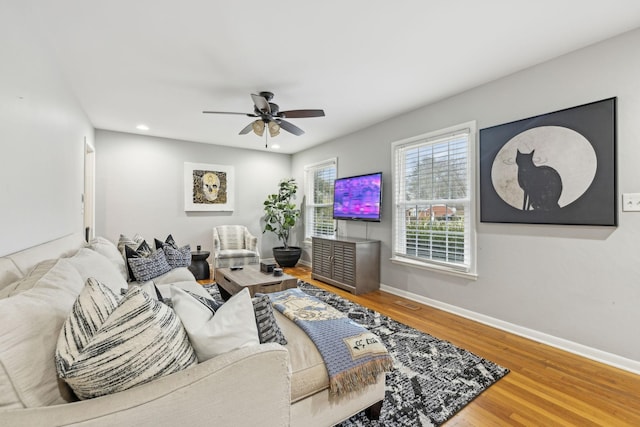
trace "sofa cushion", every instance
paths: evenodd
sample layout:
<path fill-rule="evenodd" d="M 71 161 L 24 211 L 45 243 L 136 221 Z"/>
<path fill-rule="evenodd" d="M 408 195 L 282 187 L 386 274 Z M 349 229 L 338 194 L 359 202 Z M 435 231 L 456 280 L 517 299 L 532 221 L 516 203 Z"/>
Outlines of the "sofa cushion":
<path fill-rule="evenodd" d="M 114 243 L 103 237 L 94 237 L 89 243 L 88 247 L 93 250 L 106 257 L 110 261 L 112 262 L 125 281 L 128 279 L 126 263 L 123 256 Z"/>
<path fill-rule="evenodd" d="M 22 278 L 24 276 L 20 271 L 17 266 L 13 261 L 8 258 L 0 258 L 0 294 L 4 288 L 10 284 Z M 1 294 L 0 298 L 2 298 Z"/>
<path fill-rule="evenodd" d="M 170 308 L 150 297 L 138 287 L 134 287 L 121 299 L 106 286 L 90 278 L 73 305 L 73 310 L 59 334 L 55 362 L 60 377 L 69 384 L 81 400 L 122 391 L 184 369 L 197 363 L 196 356 L 179 319 Z"/>
<path fill-rule="evenodd" d="M 133 276 L 137 281 L 144 282 L 162 275 L 170 271 L 171 268 L 166 259 L 163 249 L 159 249 L 148 256 L 144 257 L 140 257 L 132 254 L 137 254 L 138 252 L 126 247 L 127 257 L 127 261 Z"/>
<path fill-rule="evenodd" d="M 329 379 L 326 367 L 320 354 L 312 341 L 305 332 L 301 329 L 292 321 L 275 309 L 274 314 L 277 321 L 284 334 L 287 338 L 288 343 L 285 347 L 289 353 L 292 374 L 291 385 L 291 402 L 294 403 L 329 387 Z"/>
<path fill-rule="evenodd" d="M 45 260 L 35 265 L 33 269 L 24 277 L 6 286 L 4 289 L 0 290 L 0 298 L 4 298 L 16 295 L 19 293 L 33 288 L 40 279 L 46 274 L 48 274 L 51 269 L 58 261 L 58 259 L 48 259 L 50 260 Z"/>
<path fill-rule="evenodd" d="M 88 248 L 82 248 L 67 260 L 78 270 L 84 282 L 91 277 L 96 279 L 111 289 L 114 293 L 119 294 L 121 289 L 125 289 L 129 286 L 121 273 L 114 264 L 101 254 Z"/>
<path fill-rule="evenodd" d="M 13 296 L 0 300 L 0 376 L 3 386 L 0 390 L 0 407 L 11 408 L 38 407 L 66 403 L 59 390 L 54 360 L 57 337 L 63 324 L 69 313 L 77 296 L 83 287 L 83 282 L 77 270 L 65 259 L 58 259 L 27 289 Z"/>
<path fill-rule="evenodd" d="M 180 318 L 185 328 L 198 357 L 200 363 L 213 357 L 238 348 L 259 344 L 259 340 L 253 307 L 248 289 L 245 289 L 232 297 L 215 312 L 207 305 L 202 303 L 191 294 L 176 286 L 171 286 L 171 297 L 173 308 Z"/>

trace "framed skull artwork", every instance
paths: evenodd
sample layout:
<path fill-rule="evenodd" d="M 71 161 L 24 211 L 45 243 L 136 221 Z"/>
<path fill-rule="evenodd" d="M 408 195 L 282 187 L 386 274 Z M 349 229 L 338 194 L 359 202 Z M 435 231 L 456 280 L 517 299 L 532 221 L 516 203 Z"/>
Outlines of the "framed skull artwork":
<path fill-rule="evenodd" d="M 233 166 L 220 165 L 184 162 L 184 185 L 185 211 L 233 211 L 234 207 L 233 189 L 234 179 L 234 170 Z"/>

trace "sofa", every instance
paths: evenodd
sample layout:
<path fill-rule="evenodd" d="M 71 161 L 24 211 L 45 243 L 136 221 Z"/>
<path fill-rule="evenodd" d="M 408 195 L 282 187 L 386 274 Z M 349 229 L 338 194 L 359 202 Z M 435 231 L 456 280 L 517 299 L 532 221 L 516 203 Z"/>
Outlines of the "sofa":
<path fill-rule="evenodd" d="M 358 391 L 339 396 L 329 393 L 326 368 L 312 341 L 291 321 L 274 310 L 274 315 L 287 340 L 287 344 L 268 343 L 238 348 L 187 368 L 119 392 L 84 400 L 75 399 L 65 383 L 58 378 L 54 361 L 58 337 L 76 299 L 91 276 L 117 290 L 146 284 L 125 282 L 126 271 L 109 241 L 99 238 L 85 245 L 81 234 L 73 234 L 0 258 L 0 426 L 109 426 L 113 425 L 194 426 L 254 426 L 331 426 L 367 408 L 374 415 L 381 406 L 385 391 L 384 375 L 378 375 L 377 382 Z M 174 269 L 152 281 L 164 298 L 170 295 L 170 287 L 174 286 L 205 297 L 210 296 L 185 267 Z"/>

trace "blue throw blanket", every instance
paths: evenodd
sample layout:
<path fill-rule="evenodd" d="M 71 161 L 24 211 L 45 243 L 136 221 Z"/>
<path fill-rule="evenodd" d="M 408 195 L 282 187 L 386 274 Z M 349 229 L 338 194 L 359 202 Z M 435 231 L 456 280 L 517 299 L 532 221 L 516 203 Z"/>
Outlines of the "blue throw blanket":
<path fill-rule="evenodd" d="M 329 375 L 330 391 L 336 394 L 341 394 L 360 389 L 367 385 L 375 383 L 378 375 L 392 369 L 392 359 L 378 337 L 353 321 L 336 309 L 296 288 L 268 294 L 276 309 L 293 321 L 306 332 L 317 348 L 323 358 Z"/>

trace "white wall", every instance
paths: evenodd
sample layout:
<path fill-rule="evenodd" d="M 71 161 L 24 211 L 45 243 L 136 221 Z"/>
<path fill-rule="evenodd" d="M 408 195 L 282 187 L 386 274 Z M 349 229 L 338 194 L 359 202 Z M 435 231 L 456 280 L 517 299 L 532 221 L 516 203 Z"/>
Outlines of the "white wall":
<path fill-rule="evenodd" d="M 205 250 L 212 251 L 212 228 L 217 225 L 232 224 L 246 225 L 253 234 L 258 237 L 261 247 L 261 256 L 272 257 L 271 248 L 278 245 L 273 233 L 262 234 L 263 202 L 268 194 L 276 192 L 278 183 L 281 179 L 290 175 L 290 155 L 249 150 L 102 130 L 96 130 L 96 233 L 116 242 L 121 234 L 132 236 L 139 233 L 152 243 L 154 238 L 163 240 L 171 233 L 179 245 L 190 244 L 194 251 L 198 244 Z M 235 208 L 233 212 L 184 212 L 183 180 L 184 162 L 235 166 Z"/>
<path fill-rule="evenodd" d="M 640 213 L 619 212 L 619 227 L 556 226 L 495 224 L 478 224 L 478 281 L 472 281 L 391 263 L 391 142 L 476 119 L 479 129 L 611 97 L 618 96 L 618 192 L 640 192 L 640 29 L 485 85 L 304 152 L 294 155 L 292 165 L 296 175 L 301 179 L 304 165 L 338 155 L 338 177 L 381 170 L 385 173 L 384 181 L 383 220 L 380 224 L 341 223 L 347 235 L 382 239 L 381 281 L 398 291 L 448 304 L 524 328 L 634 361 L 640 362 L 640 342 L 637 331 L 640 317 Z"/>
<path fill-rule="evenodd" d="M 93 143 L 93 127 L 62 78 L 43 40 L 38 35 L 38 28 L 25 19 L 24 5 L 14 2 L 4 2 L 0 9 L 0 154 L 0 201 L 0 256 L 68 234 L 82 232 L 83 224 L 81 196 L 83 192 L 83 162 L 84 140 Z"/>

